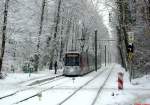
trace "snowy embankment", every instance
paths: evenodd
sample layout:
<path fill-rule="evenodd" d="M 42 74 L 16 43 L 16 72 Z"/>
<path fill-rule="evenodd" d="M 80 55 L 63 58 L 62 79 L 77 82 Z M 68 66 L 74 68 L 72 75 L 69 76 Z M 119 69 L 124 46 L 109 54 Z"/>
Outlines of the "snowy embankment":
<path fill-rule="evenodd" d="M 129 75 L 128 72 L 125 71 L 120 65 L 116 65 L 114 68 L 109 80 L 108 81 L 106 85 L 104 90 L 100 96 L 100 100 L 99 100 L 97 105 L 99 104 L 100 105 L 134 105 L 138 104 L 143 105 L 145 104 L 150 105 L 150 75 L 145 76 L 141 78 L 136 78 L 138 79 L 132 80 L 130 83 L 129 79 Z M 118 85 L 117 81 L 118 77 L 118 72 L 123 72 L 124 74 L 123 81 L 124 79 L 124 89 L 122 90 L 118 90 Z"/>
<path fill-rule="evenodd" d="M 58 70 L 58 73 L 56 74 L 54 74 L 54 70 L 44 70 L 46 71 L 35 73 L 30 73 L 32 74 L 28 73 L 8 73 L 5 79 L 1 79 L 3 80 L 0 79 L 0 98 L 1 97 L 11 94 L 19 90 L 25 86 L 34 82 L 38 80 L 41 80 L 47 78 L 56 76 L 62 74 L 62 70 Z"/>

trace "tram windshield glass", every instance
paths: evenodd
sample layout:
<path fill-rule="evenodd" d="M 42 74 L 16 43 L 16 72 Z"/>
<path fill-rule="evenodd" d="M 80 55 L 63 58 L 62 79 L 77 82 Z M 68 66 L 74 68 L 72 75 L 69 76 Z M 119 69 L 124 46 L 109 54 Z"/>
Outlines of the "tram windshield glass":
<path fill-rule="evenodd" d="M 67 55 L 66 53 L 65 60 L 65 66 L 79 66 L 79 54 L 75 53 L 68 53 Z"/>

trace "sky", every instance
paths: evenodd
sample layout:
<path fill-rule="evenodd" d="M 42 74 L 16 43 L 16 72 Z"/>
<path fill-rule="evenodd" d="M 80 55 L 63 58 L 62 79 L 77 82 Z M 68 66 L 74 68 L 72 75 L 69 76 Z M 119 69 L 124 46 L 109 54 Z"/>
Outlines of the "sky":
<path fill-rule="evenodd" d="M 113 14 L 110 16 L 114 16 L 113 15 L 116 11 L 116 9 L 114 5 L 112 0 L 111 1 L 103 0 L 93 0 L 95 4 L 97 9 L 100 16 L 102 16 L 103 20 L 104 23 L 108 30 L 109 36 L 110 41 L 112 39 L 116 41 L 110 42 L 110 48 L 112 52 L 111 51 L 112 62 L 118 62 L 118 58 L 117 54 L 118 55 L 117 40 L 117 36 L 115 28 L 111 26 L 113 25 L 110 24 L 115 24 L 112 26 L 115 26 L 116 22 L 114 22 L 110 23 L 109 20 L 109 13 Z"/>

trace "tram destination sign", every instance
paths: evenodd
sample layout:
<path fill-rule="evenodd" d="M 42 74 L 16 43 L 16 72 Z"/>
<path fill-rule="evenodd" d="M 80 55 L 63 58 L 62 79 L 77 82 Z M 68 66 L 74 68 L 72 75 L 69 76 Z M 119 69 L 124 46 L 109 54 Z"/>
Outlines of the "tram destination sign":
<path fill-rule="evenodd" d="M 79 55 L 80 54 L 71 53 L 70 54 L 66 54 L 67 57 L 78 57 Z"/>

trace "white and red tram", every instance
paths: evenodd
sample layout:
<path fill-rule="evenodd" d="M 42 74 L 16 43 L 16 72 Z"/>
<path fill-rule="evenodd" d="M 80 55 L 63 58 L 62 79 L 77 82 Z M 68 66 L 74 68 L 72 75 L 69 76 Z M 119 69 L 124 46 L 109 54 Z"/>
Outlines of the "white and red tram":
<path fill-rule="evenodd" d="M 94 70 L 94 61 L 95 63 L 94 58 L 95 57 L 90 54 L 83 52 L 67 52 L 66 54 L 65 52 L 64 61 L 64 69 L 63 74 L 67 76 L 77 76 L 86 74 Z"/>

